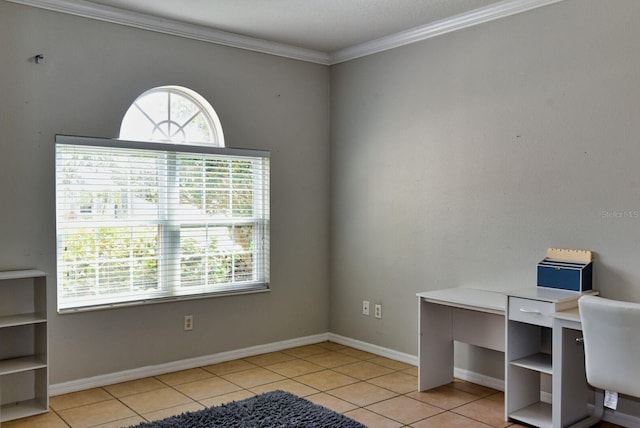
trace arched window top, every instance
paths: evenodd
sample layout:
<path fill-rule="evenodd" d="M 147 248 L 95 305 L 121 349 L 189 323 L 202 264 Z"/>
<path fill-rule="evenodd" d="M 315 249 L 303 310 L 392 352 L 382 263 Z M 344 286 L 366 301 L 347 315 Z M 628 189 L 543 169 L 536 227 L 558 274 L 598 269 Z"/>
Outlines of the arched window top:
<path fill-rule="evenodd" d="M 126 140 L 166 142 L 224 147 L 224 138 L 221 125 L 218 117 L 211 105 L 199 94 L 187 88 L 176 86 L 163 86 L 150 89 L 139 96 L 128 109 L 122 120 L 119 137 Z"/>

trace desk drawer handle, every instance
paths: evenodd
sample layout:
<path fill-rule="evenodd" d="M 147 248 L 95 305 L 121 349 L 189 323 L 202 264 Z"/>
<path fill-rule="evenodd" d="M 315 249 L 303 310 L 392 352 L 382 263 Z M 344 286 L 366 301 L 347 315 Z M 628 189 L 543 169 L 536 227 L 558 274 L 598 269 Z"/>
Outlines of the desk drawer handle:
<path fill-rule="evenodd" d="M 538 310 L 532 309 L 520 308 L 519 310 L 524 313 L 531 314 L 541 315 L 541 312 Z"/>

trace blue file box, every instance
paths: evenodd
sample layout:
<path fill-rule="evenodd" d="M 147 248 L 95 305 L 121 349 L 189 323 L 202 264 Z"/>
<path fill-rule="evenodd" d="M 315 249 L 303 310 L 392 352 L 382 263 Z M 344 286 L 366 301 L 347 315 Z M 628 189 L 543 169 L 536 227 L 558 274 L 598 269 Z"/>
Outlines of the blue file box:
<path fill-rule="evenodd" d="M 555 259 L 546 258 L 537 265 L 537 286 L 558 289 L 581 292 L 592 290 L 592 262 L 567 261 Z"/>

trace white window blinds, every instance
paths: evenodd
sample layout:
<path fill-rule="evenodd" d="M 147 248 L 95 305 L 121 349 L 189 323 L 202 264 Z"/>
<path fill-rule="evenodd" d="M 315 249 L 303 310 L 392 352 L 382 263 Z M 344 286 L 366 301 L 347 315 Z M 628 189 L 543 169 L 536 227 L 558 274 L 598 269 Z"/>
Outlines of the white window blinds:
<path fill-rule="evenodd" d="M 56 191 L 58 282 L 58 310 L 65 311 L 104 307 L 122 304 L 141 303 L 224 293 L 240 293 L 267 289 L 269 280 L 269 153 L 260 151 L 61 136 L 56 136 Z"/>

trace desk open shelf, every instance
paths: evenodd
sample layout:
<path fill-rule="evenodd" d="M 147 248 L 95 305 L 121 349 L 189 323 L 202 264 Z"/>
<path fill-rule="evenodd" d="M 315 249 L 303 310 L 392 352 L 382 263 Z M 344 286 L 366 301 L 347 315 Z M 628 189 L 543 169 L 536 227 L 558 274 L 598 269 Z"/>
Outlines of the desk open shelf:
<path fill-rule="evenodd" d="M 510 362 L 511 365 L 517 366 L 529 369 L 535 371 L 552 375 L 552 355 L 540 352 L 535 354 L 518 359 Z"/>
<path fill-rule="evenodd" d="M 514 419 L 515 419 L 526 424 L 543 428 L 552 428 L 552 404 L 539 401 L 528 406 L 513 412 L 509 415 Z"/>
<path fill-rule="evenodd" d="M 552 427 L 552 406 L 540 400 L 540 392 L 541 378 L 543 374 L 552 375 L 552 356 L 548 352 L 551 347 L 551 329 L 543 325 L 529 324 L 525 322 L 513 320 L 514 316 L 509 316 L 507 324 L 506 378 L 507 384 L 505 399 L 505 407 L 508 418 L 538 427 Z M 533 319 L 539 324 L 545 324 L 547 320 L 541 319 Z M 507 304 L 514 305 L 514 301 Z M 529 312 L 522 312 L 519 314 L 526 314 Z"/>

